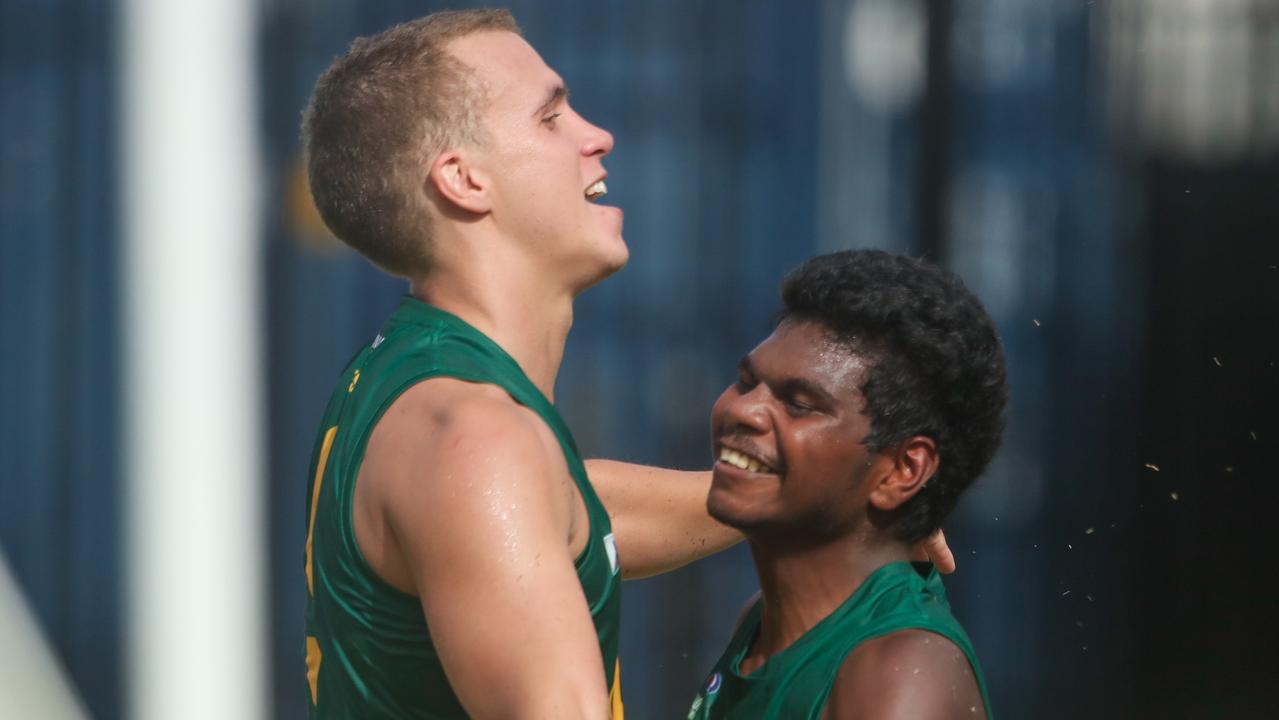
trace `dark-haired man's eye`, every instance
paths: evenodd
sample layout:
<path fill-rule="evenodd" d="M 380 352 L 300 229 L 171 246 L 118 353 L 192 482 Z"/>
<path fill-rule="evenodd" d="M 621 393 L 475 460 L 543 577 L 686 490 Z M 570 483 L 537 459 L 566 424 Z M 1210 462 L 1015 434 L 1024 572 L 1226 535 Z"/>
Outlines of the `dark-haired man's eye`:
<path fill-rule="evenodd" d="M 812 412 L 812 408 L 799 402 L 791 400 L 793 401 L 786 401 L 785 406 L 789 414 L 794 417 L 800 417 L 808 414 Z"/>

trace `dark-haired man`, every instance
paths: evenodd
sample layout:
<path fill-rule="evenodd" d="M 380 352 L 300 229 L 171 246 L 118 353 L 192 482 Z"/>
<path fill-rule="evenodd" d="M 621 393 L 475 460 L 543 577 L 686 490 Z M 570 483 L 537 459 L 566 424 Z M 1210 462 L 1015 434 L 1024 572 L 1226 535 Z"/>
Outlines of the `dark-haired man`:
<path fill-rule="evenodd" d="M 692 707 L 688 718 L 862 718 L 984 718 L 989 701 L 971 642 L 951 613 L 935 568 L 909 563 L 911 545 L 938 529 L 960 495 L 988 464 L 1000 441 L 1007 394 L 1003 353 L 992 323 L 981 306 L 956 277 L 927 263 L 873 251 L 835 253 L 808 261 L 784 280 L 782 317 L 772 335 L 741 360 L 738 381 L 722 394 L 711 413 L 715 463 L 707 505 L 711 515 L 746 534 L 760 579 L 761 597 L 752 602 Z"/>

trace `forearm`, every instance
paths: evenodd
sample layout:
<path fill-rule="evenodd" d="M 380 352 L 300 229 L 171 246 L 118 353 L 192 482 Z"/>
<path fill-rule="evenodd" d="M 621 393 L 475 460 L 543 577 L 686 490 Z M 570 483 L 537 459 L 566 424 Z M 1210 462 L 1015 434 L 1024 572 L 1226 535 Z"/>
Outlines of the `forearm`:
<path fill-rule="evenodd" d="M 610 515 L 624 579 L 637 579 L 669 571 L 734 545 L 743 538 L 739 532 L 716 521 L 706 512 L 706 499 L 711 480 L 710 471 L 679 471 L 604 460 L 591 460 L 586 463 L 591 482 Z"/>

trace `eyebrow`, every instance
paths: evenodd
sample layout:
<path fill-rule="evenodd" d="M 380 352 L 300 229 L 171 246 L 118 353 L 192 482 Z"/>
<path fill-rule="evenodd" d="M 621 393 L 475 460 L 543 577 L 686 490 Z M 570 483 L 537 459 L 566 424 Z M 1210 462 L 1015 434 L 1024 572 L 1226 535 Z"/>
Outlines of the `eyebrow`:
<path fill-rule="evenodd" d="M 544 102 L 535 111 L 534 116 L 538 116 L 542 115 L 557 103 L 568 98 L 569 92 L 565 85 L 561 83 L 552 88 L 549 92 Z"/>
<path fill-rule="evenodd" d="M 810 379 L 799 377 L 789 377 L 771 385 L 781 394 L 785 395 L 806 394 L 830 407 L 835 401 L 834 397 L 823 387 Z M 757 375 L 751 362 L 749 356 L 745 356 L 738 362 L 738 369 L 758 379 Z"/>

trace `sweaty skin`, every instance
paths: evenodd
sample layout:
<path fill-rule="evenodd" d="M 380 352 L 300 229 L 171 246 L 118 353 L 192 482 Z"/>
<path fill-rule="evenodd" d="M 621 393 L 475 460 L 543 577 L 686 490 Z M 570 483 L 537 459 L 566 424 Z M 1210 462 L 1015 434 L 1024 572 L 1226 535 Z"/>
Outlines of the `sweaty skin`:
<path fill-rule="evenodd" d="M 988 717 L 969 659 L 953 643 L 938 635 L 922 630 L 903 630 L 862 643 L 851 653 L 840 669 L 823 714 L 824 720 L 869 720 L 903 718 L 951 719 L 956 720 Z"/>

